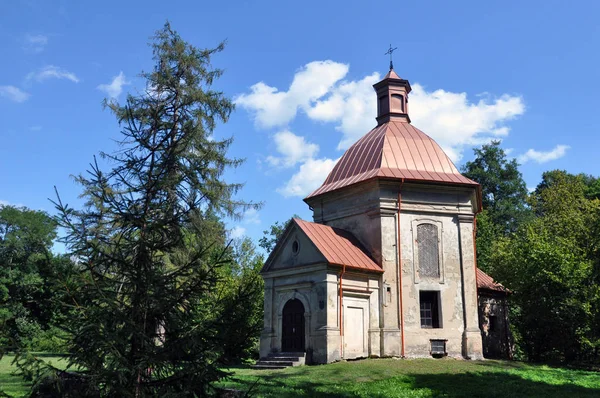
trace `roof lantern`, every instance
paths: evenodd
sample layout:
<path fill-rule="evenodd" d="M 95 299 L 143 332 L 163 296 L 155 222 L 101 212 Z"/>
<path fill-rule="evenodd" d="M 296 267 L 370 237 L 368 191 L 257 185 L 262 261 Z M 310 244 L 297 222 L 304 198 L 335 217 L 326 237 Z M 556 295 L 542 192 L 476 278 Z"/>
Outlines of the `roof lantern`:
<path fill-rule="evenodd" d="M 380 82 L 373 85 L 377 98 L 377 126 L 360 139 L 347 150 L 334 167 L 320 187 L 304 199 L 308 201 L 317 196 L 344 188 L 348 186 L 376 178 L 468 186 L 480 189 L 479 184 L 463 176 L 443 150 L 433 139 L 411 124 L 408 109 L 408 95 L 411 91 L 410 81 L 400 78 L 394 69 L 390 58 L 390 69 Z M 395 50 L 390 47 L 389 54 Z"/>

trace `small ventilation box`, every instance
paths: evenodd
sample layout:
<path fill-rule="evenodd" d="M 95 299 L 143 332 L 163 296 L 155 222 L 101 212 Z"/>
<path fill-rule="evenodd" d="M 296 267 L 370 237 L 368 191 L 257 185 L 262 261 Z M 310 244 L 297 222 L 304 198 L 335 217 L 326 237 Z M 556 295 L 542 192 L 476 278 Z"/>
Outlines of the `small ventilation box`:
<path fill-rule="evenodd" d="M 447 339 L 431 339 L 430 342 L 430 354 L 434 357 L 442 357 L 447 355 L 446 346 Z"/>

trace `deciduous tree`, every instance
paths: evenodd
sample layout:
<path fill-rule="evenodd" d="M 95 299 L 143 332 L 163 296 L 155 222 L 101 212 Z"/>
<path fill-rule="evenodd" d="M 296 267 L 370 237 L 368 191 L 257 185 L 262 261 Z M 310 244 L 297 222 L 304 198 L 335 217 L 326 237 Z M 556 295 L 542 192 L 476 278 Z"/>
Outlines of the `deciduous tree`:
<path fill-rule="evenodd" d="M 587 188 L 584 177 L 569 174 L 563 171 L 544 172 L 542 181 L 530 198 L 531 207 L 536 217 L 521 225 L 517 233 L 501 238 L 494 244 L 490 260 L 496 278 L 512 290 L 511 304 L 514 309 L 512 319 L 521 345 L 530 360 L 567 360 L 597 358 L 600 336 L 598 325 L 598 308 L 600 301 L 597 273 L 595 269 L 600 238 L 596 232 L 600 221 L 600 200 L 586 198 Z"/>
<path fill-rule="evenodd" d="M 488 212 L 489 221 L 499 227 L 502 232 L 514 232 L 520 223 L 527 215 L 527 190 L 526 185 L 518 168 L 516 159 L 508 160 L 505 152 L 500 146 L 500 141 L 494 141 L 489 144 L 485 144 L 480 148 L 474 149 L 475 159 L 466 163 L 462 169 L 462 173 L 467 177 L 479 183 L 482 189 L 482 201 L 483 209 Z"/>
<path fill-rule="evenodd" d="M 494 276 L 494 272 L 490 260 L 493 242 L 501 237 L 517 230 L 518 226 L 527 218 L 530 212 L 527 207 L 527 189 L 515 159 L 508 160 L 505 152 L 500 146 L 500 141 L 494 141 L 474 150 L 476 156 L 474 160 L 466 163 L 462 169 L 462 173 L 467 177 L 481 184 L 483 211 L 477 217 L 477 262 L 479 267 Z"/>
<path fill-rule="evenodd" d="M 54 271 L 53 267 L 57 260 L 50 250 L 56 235 L 56 222 L 45 212 L 10 206 L 0 206 L 0 350 L 9 348 L 14 350 L 31 344 L 32 340 L 44 329 L 48 327 L 53 314 L 51 283 L 47 281 Z"/>

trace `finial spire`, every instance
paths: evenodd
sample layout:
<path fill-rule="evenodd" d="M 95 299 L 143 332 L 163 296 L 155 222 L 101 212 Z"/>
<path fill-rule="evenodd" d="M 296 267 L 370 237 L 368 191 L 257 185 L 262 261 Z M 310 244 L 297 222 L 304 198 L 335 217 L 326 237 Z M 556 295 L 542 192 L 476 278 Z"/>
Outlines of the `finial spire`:
<path fill-rule="evenodd" d="M 390 55 L 390 70 L 393 70 L 393 65 L 392 56 L 393 52 L 397 49 L 397 47 L 393 48 L 392 47 L 391 43 L 388 50 L 384 55 Z"/>

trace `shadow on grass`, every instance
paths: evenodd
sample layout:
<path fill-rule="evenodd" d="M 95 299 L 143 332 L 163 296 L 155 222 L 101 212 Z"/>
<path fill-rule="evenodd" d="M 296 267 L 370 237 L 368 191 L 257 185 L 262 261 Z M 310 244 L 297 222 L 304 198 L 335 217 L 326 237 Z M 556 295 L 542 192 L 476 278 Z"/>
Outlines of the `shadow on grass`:
<path fill-rule="evenodd" d="M 584 377 L 592 372 L 598 373 L 600 370 L 600 366 L 594 366 L 594 364 L 567 364 L 556 362 L 544 363 L 522 362 L 518 361 L 486 360 L 478 363 L 478 365 L 490 368 L 505 370 L 528 370 L 541 371 L 547 374 L 550 372 L 554 372 L 557 377 L 570 377 L 575 376 L 580 377 Z"/>
<path fill-rule="evenodd" d="M 559 379 L 560 374 L 548 375 L 549 379 L 555 378 L 553 383 L 526 379 L 513 374 L 494 372 L 480 372 L 482 373 L 444 374 L 425 374 L 413 375 L 415 388 L 428 388 L 435 392 L 433 396 L 462 397 L 543 397 L 548 398 L 557 397 L 600 397 L 600 385 L 593 387 L 585 387 L 575 384 L 573 380 Z"/>
<path fill-rule="evenodd" d="M 310 396 L 319 398 L 344 397 L 372 397 L 376 398 L 413 396 L 424 397 L 503 397 L 533 397 L 556 398 L 573 397 L 600 397 L 600 384 L 587 387 L 575 384 L 579 380 L 570 380 L 562 374 L 544 373 L 544 381 L 527 379 L 514 374 L 498 372 L 480 372 L 449 374 L 406 374 L 370 381 L 350 380 L 342 368 L 327 374 L 327 378 L 319 379 L 317 375 L 311 375 L 309 368 L 305 370 L 289 373 L 274 372 L 256 377 L 248 377 L 242 380 L 235 377 L 238 389 L 246 392 L 254 384 L 250 396 L 262 397 L 293 398 Z"/>
<path fill-rule="evenodd" d="M 229 365 L 223 368 L 223 370 L 227 371 L 231 371 L 248 369 L 252 369 L 252 364 L 235 364 L 233 365 Z"/>
<path fill-rule="evenodd" d="M 472 363 L 476 363 L 477 365 L 482 366 L 489 368 L 492 367 L 506 370 L 507 369 L 521 369 L 530 368 L 532 364 L 524 362 L 519 361 L 499 360 L 493 360 L 487 359 L 482 361 L 472 361 Z"/>

